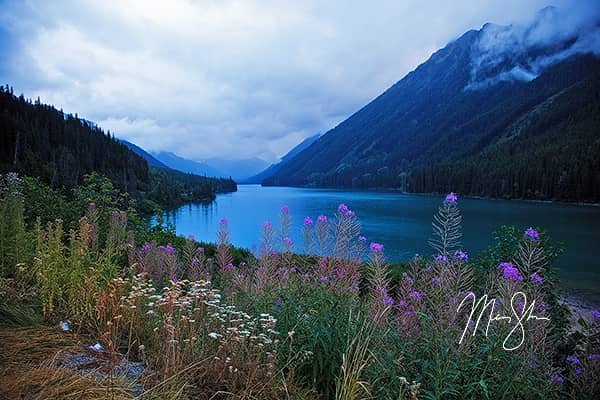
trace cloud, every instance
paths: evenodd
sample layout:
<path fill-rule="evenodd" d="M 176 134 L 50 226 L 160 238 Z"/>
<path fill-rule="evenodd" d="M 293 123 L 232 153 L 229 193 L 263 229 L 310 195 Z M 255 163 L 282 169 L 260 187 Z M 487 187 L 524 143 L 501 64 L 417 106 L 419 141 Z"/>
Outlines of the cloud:
<path fill-rule="evenodd" d="M 0 72 L 3 79 L 18 91 L 98 123 L 102 127 L 151 151 L 172 151 L 185 157 L 200 160 L 216 156 L 235 158 L 258 156 L 271 162 L 305 138 L 332 128 L 428 58 L 431 53 L 468 30 L 490 21 L 504 24 L 533 13 L 545 5 L 545 1 L 493 0 L 470 0 L 457 3 L 442 1 L 393 0 L 370 2 L 348 1 L 283 1 L 177 0 L 168 2 L 135 0 L 108 2 L 102 0 L 76 1 L 0 1 L 0 49 L 6 56 L 0 57 Z"/>
<path fill-rule="evenodd" d="M 532 81 L 546 68 L 572 55 L 585 53 L 600 54 L 600 9 L 591 2 L 581 1 L 566 8 L 546 7 L 527 22 L 505 26 L 490 24 L 485 26 L 478 42 L 472 51 L 472 61 L 471 80 L 466 88 L 475 90 L 493 85 L 502 81 Z"/>

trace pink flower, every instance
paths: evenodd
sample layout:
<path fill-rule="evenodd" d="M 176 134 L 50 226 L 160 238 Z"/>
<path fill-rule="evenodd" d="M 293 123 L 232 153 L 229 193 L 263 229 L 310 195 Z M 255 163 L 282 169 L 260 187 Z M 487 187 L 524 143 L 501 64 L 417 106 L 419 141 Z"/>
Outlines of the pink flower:
<path fill-rule="evenodd" d="M 307 217 L 304 218 L 304 226 L 307 227 L 311 227 L 313 225 L 313 221 L 312 218 L 311 218 L 307 216 Z"/>
<path fill-rule="evenodd" d="M 370 245 L 370 250 L 375 253 L 379 253 L 383 252 L 384 247 L 383 245 L 378 243 L 372 242 Z"/>
<path fill-rule="evenodd" d="M 541 276 L 537 273 L 533 273 L 530 277 L 530 281 L 537 284 L 542 284 L 543 282 L 543 280 Z"/>
<path fill-rule="evenodd" d="M 523 277 L 520 274 L 517 268 L 512 265 L 511 263 L 504 262 L 500 264 L 499 265 L 499 269 L 501 269 L 504 277 L 511 280 L 516 281 L 523 281 Z"/>
<path fill-rule="evenodd" d="M 327 217 L 323 215 L 319 215 L 317 219 L 317 222 L 322 224 L 327 223 Z"/>
<path fill-rule="evenodd" d="M 447 194 L 445 198 L 444 203 L 449 204 L 456 204 L 457 202 L 457 196 L 454 192 L 450 192 L 452 193 Z"/>
<path fill-rule="evenodd" d="M 538 232 L 530 227 L 531 228 L 526 229 L 524 235 L 525 239 L 534 241 L 538 242 L 540 238 Z"/>
<path fill-rule="evenodd" d="M 285 214 L 287 214 L 289 211 L 289 207 L 286 205 L 285 205 L 281 208 L 281 212 Z"/>

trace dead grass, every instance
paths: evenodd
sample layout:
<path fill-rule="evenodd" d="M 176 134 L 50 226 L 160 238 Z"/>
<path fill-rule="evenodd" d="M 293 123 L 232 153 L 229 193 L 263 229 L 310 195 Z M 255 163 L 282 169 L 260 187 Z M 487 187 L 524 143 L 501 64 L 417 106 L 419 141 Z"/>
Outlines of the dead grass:
<path fill-rule="evenodd" d="M 66 369 L 57 367 L 54 362 L 55 358 L 62 353 L 71 349 L 81 348 L 81 343 L 87 339 L 85 336 L 62 332 L 55 328 L 44 327 L 26 328 L 14 328 L 0 327 L 0 399 L 6 400 L 25 399 L 31 400 L 54 399 L 128 399 L 132 397 L 121 387 L 111 387 L 104 383 L 77 375 Z"/>

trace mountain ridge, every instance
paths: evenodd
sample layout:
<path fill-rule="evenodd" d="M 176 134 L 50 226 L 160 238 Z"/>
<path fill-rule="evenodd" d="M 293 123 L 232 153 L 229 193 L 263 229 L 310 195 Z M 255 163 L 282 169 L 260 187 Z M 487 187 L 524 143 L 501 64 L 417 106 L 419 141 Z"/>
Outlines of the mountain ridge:
<path fill-rule="evenodd" d="M 480 30 L 471 30 L 432 54 L 428 59 L 369 103 L 323 135 L 320 140 L 303 150 L 262 183 L 268 185 L 375 188 L 380 187 L 398 188 L 410 192 L 440 192 L 446 190 L 446 185 L 429 179 L 424 185 L 422 173 L 427 166 L 440 165 L 464 159 L 480 153 L 499 139 L 509 140 L 505 130 L 521 118 L 553 96 L 579 82 L 585 81 L 595 88 L 594 72 L 600 69 L 600 62 L 593 49 L 588 52 L 570 51 L 580 40 L 579 36 L 565 36 L 559 43 L 537 44 L 533 50 L 514 48 L 508 49 L 505 56 L 486 45 L 491 25 L 486 25 Z M 487 184 L 478 184 L 466 189 L 464 194 L 486 196 L 493 192 L 495 196 L 510 198 L 553 198 L 569 200 L 590 200 L 578 194 L 552 188 L 523 188 L 529 184 L 520 182 L 520 190 L 497 193 Z M 533 68 L 541 57 L 550 58 L 557 53 L 553 63 L 538 71 Z M 530 73 L 509 78 L 507 73 L 518 67 Z M 595 129 L 582 117 L 580 129 L 587 132 Z M 600 198 L 595 189 L 586 194 L 596 201 Z M 506 176 L 518 173 L 506 165 L 504 172 Z M 581 139 L 589 142 L 594 135 L 581 134 Z M 556 124 L 563 124 L 546 113 L 543 115 Z M 495 82 L 474 88 L 474 82 Z M 533 135 L 544 135 L 543 131 L 529 133 Z M 492 29 L 518 29 L 511 26 Z M 549 108 L 557 112 L 565 107 Z M 485 60 L 480 64 L 474 64 L 474 60 Z M 553 171 L 556 176 L 563 171 Z M 584 90 L 577 86 L 575 90 Z"/>

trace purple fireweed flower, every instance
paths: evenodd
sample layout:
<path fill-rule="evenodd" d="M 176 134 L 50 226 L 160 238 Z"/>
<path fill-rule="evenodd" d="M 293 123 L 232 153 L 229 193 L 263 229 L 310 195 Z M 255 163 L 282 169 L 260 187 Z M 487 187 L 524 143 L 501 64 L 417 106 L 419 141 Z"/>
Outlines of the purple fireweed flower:
<path fill-rule="evenodd" d="M 264 229 L 268 229 L 272 228 L 272 223 L 270 221 L 267 221 L 263 222 L 263 227 Z"/>
<path fill-rule="evenodd" d="M 439 284 L 443 281 L 442 280 L 440 277 L 432 277 L 431 279 L 431 283 L 435 285 Z"/>
<path fill-rule="evenodd" d="M 600 311 L 596 309 L 593 309 L 591 312 L 591 314 L 594 318 L 596 320 L 600 321 Z"/>
<path fill-rule="evenodd" d="M 575 356 L 568 356 L 566 359 L 567 362 L 574 366 L 580 364 L 580 360 Z"/>
<path fill-rule="evenodd" d="M 588 357 L 589 360 L 592 361 L 596 362 L 600 361 L 600 354 L 590 354 Z"/>
<path fill-rule="evenodd" d="M 468 260 L 468 254 L 460 250 L 457 250 L 454 254 L 454 259 L 461 262 L 465 262 L 465 264 Z"/>
<path fill-rule="evenodd" d="M 412 286 L 413 282 L 413 279 L 405 272 L 403 272 L 402 277 L 402 281 L 406 283 L 408 286 Z"/>
<path fill-rule="evenodd" d="M 508 263 L 504 262 L 499 265 L 499 268 L 502 268 L 502 272 L 504 277 L 511 280 L 516 281 L 523 281 L 523 277 L 520 274 L 517 268 L 515 267 L 510 263 Z"/>
<path fill-rule="evenodd" d="M 199 264 L 201 262 L 196 258 L 192 258 L 191 262 L 193 266 L 194 265 L 195 266 Z"/>
<path fill-rule="evenodd" d="M 340 204 L 338 207 L 338 212 L 345 214 L 349 211 L 350 211 L 348 207 L 344 204 Z"/>
<path fill-rule="evenodd" d="M 166 252 L 170 254 L 174 254 L 175 253 L 175 249 L 174 248 L 171 244 L 167 244 L 164 248 Z"/>
<path fill-rule="evenodd" d="M 319 215 L 317 219 L 317 222 L 322 224 L 327 223 L 327 217 L 323 215 Z"/>
<path fill-rule="evenodd" d="M 359 242 L 364 243 L 365 243 L 367 239 L 365 239 L 367 238 L 363 236 L 359 236 L 358 239 Z"/>
<path fill-rule="evenodd" d="M 542 284 L 543 282 L 543 280 L 541 276 L 537 273 L 533 273 L 530 277 L 530 281 L 537 284 Z"/>
<path fill-rule="evenodd" d="M 419 300 L 422 298 L 422 293 L 419 291 L 413 291 L 409 292 L 409 297 L 411 297 L 413 299 L 418 301 Z"/>
<path fill-rule="evenodd" d="M 287 214 L 289 211 L 289 207 L 286 205 L 285 205 L 281 208 L 281 212 L 285 214 Z"/>
<path fill-rule="evenodd" d="M 444 203 L 449 204 L 456 204 L 457 202 L 457 196 L 454 192 L 450 192 L 452 193 L 447 194 L 445 198 Z"/>
<path fill-rule="evenodd" d="M 325 275 L 321 275 L 319 279 L 322 282 L 326 282 L 328 281 L 328 277 Z"/>
<path fill-rule="evenodd" d="M 289 236 L 288 238 L 287 236 L 283 238 L 283 243 L 287 246 L 291 246 L 293 245 L 293 241 Z"/>
<path fill-rule="evenodd" d="M 220 225 L 226 225 L 228 222 L 228 220 L 224 218 L 223 218 L 221 219 L 220 220 Z"/>
<path fill-rule="evenodd" d="M 521 312 L 523 311 L 525 304 L 523 301 L 517 301 L 516 303 L 517 309 Z"/>
<path fill-rule="evenodd" d="M 439 256 L 436 256 L 434 260 L 435 260 L 436 263 L 444 263 L 448 261 L 447 257 L 442 255 L 437 255 Z"/>
<path fill-rule="evenodd" d="M 384 248 L 384 246 L 383 245 L 378 243 L 372 242 L 370 245 L 370 250 L 375 253 L 379 253 L 383 252 Z"/>
<path fill-rule="evenodd" d="M 147 242 L 142 245 L 140 250 L 143 252 L 147 252 L 150 251 L 151 247 L 150 243 Z"/>
<path fill-rule="evenodd" d="M 398 302 L 398 306 L 403 307 L 405 307 L 407 304 L 407 302 L 403 300 L 401 300 Z"/>
<path fill-rule="evenodd" d="M 313 226 L 313 222 L 312 218 L 307 216 L 307 217 L 304 218 L 304 225 L 305 227 L 309 227 Z"/>
<path fill-rule="evenodd" d="M 274 300 L 273 304 L 278 307 L 283 305 L 283 301 L 279 298 L 278 298 Z"/>
<path fill-rule="evenodd" d="M 390 307 L 392 306 L 394 302 L 392 298 L 388 296 L 387 295 L 384 299 L 384 304 L 386 307 Z"/>
<path fill-rule="evenodd" d="M 204 253 L 204 248 L 202 247 L 198 247 L 197 250 L 197 252 L 202 253 Z"/>
<path fill-rule="evenodd" d="M 537 242 L 540 239 L 539 234 L 537 231 L 530 227 L 529 228 L 525 230 L 524 235 L 525 239 L 535 241 Z"/>
<path fill-rule="evenodd" d="M 233 264 L 231 263 L 229 263 L 223 268 L 227 271 L 231 271 L 235 268 Z"/>
<path fill-rule="evenodd" d="M 195 238 L 193 234 L 189 234 L 187 238 L 187 239 L 191 241 L 195 241 Z"/>
<path fill-rule="evenodd" d="M 575 368 L 574 371 L 576 375 L 580 375 L 582 371 L 580 368 Z"/>
<path fill-rule="evenodd" d="M 173 283 L 177 283 L 178 281 L 178 279 L 176 275 L 173 275 L 172 280 Z"/>
<path fill-rule="evenodd" d="M 556 374 L 551 374 L 550 377 L 551 381 L 555 383 L 563 383 L 564 381 L 564 380 L 560 375 Z"/>

